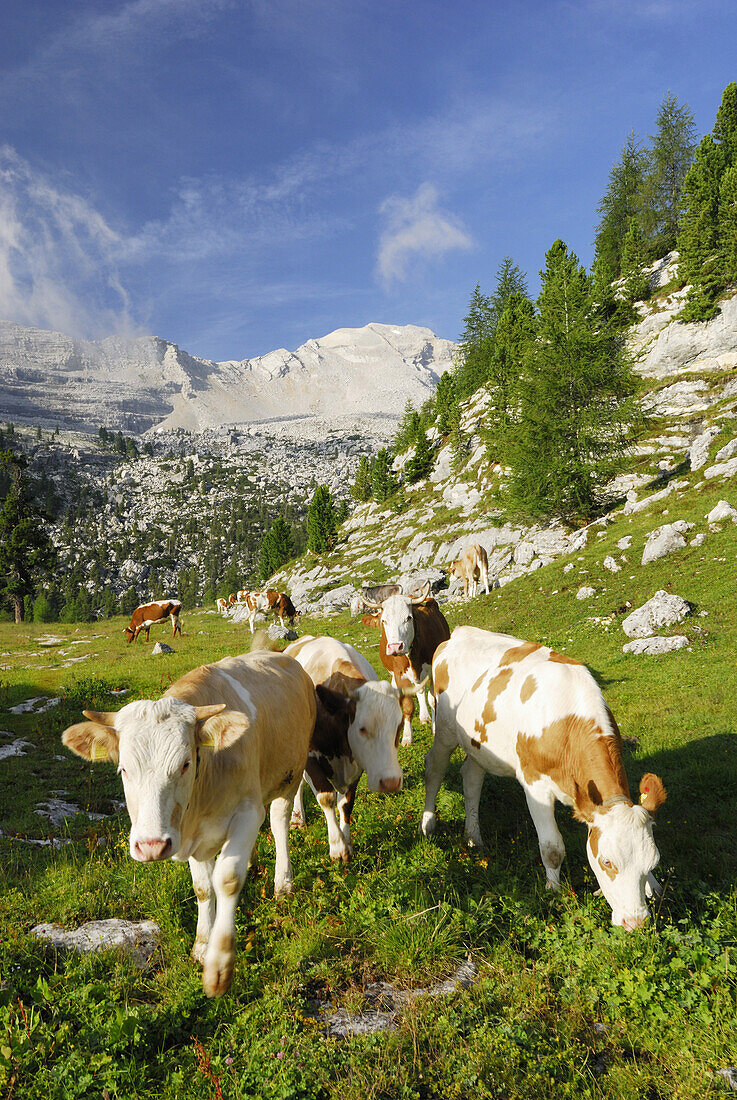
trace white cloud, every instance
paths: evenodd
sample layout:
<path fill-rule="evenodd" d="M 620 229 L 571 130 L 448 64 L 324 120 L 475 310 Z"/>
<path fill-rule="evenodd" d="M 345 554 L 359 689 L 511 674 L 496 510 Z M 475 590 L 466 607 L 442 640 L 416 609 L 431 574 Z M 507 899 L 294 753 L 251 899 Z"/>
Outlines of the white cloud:
<path fill-rule="evenodd" d="M 428 183 L 423 183 L 414 196 L 408 199 L 393 195 L 384 201 L 380 209 L 387 222 L 380 239 L 378 258 L 378 272 L 383 282 L 388 283 L 405 280 L 411 261 L 417 257 L 427 259 L 438 258 L 453 250 L 467 250 L 473 247 L 473 241 L 454 217 L 439 208 L 437 189 Z"/>
<path fill-rule="evenodd" d="M 100 336 L 113 332 L 129 333 L 133 330 L 128 298 L 117 268 L 116 255 L 120 246 L 120 237 L 91 203 L 75 193 L 63 191 L 37 172 L 10 147 L 0 147 L 0 315 L 15 322 L 60 330 L 73 335 Z"/>

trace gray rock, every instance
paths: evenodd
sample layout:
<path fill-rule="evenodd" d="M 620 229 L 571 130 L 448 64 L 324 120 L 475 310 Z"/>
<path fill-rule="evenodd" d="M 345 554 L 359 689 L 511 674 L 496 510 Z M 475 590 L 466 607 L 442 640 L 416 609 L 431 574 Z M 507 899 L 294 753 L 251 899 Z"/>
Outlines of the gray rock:
<path fill-rule="evenodd" d="M 641 565 L 645 565 L 686 546 L 686 540 L 676 524 L 670 523 L 656 529 L 649 534 L 643 553 Z"/>
<path fill-rule="evenodd" d="M 595 588 L 588 586 L 582 586 L 576 594 L 576 598 L 580 600 L 589 599 L 595 595 Z"/>
<path fill-rule="evenodd" d="M 612 573 L 616 573 L 620 571 L 621 567 L 611 555 L 608 555 L 603 562 L 603 567 Z"/>
<path fill-rule="evenodd" d="M 704 477 L 707 479 L 712 479 L 716 477 L 730 477 L 737 473 L 737 456 L 725 462 L 721 462 L 704 469 Z"/>
<path fill-rule="evenodd" d="M 640 638 L 649 637 L 653 630 L 669 626 L 682 621 L 691 612 L 691 605 L 681 597 L 659 589 L 651 599 L 624 619 L 621 626 L 629 638 Z"/>
<path fill-rule="evenodd" d="M 651 637 L 639 638 L 623 645 L 623 652 L 638 655 L 658 655 L 676 651 L 685 648 L 690 644 L 687 636 L 676 635 L 669 637 Z"/>
<path fill-rule="evenodd" d="M 715 1071 L 715 1075 L 721 1077 L 730 1090 L 737 1093 L 737 1067 L 733 1066 L 719 1068 Z"/>
<path fill-rule="evenodd" d="M 535 550 L 532 544 L 526 541 L 523 541 L 517 544 L 513 553 L 515 564 L 522 566 L 528 566 L 532 561 L 535 556 Z"/>
<path fill-rule="evenodd" d="M 267 632 L 269 639 L 281 641 L 297 641 L 298 635 L 295 630 L 288 628 L 277 622 L 270 625 Z"/>
<path fill-rule="evenodd" d="M 699 548 L 706 540 L 707 534 L 703 532 L 698 534 L 691 540 L 690 545 Z"/>
<path fill-rule="evenodd" d="M 428 582 L 431 592 L 435 593 L 446 585 L 447 579 L 447 572 L 438 568 L 429 567 L 424 569 L 418 569 L 401 575 L 398 582 L 401 586 L 403 592 L 410 595 L 421 591 Z"/>
<path fill-rule="evenodd" d="M 152 651 L 152 655 L 169 654 L 174 652 L 174 649 L 166 643 L 161 642 L 157 642 L 154 647 Z"/>
<path fill-rule="evenodd" d="M 116 918 L 86 922 L 76 930 L 66 931 L 57 924 L 39 924 L 32 929 L 32 934 L 48 942 L 58 949 L 74 950 L 83 953 L 93 953 L 111 949 L 121 950 L 130 955 L 135 964 L 142 969 L 147 966 L 159 942 L 161 928 L 153 921 L 131 922 Z"/>
<path fill-rule="evenodd" d="M 716 462 L 724 462 L 736 456 L 737 456 L 737 436 L 718 451 L 715 456 Z"/>
<path fill-rule="evenodd" d="M 689 450 L 690 465 L 692 470 L 697 470 L 705 466 L 708 460 L 709 449 L 713 440 L 722 430 L 717 426 L 713 426 L 708 428 L 697 437 L 692 444 Z"/>
<path fill-rule="evenodd" d="M 617 547 L 621 550 L 625 550 L 629 548 L 632 540 L 632 536 L 625 536 L 619 539 L 617 543 Z"/>
<path fill-rule="evenodd" d="M 711 524 L 721 522 L 725 520 L 730 520 L 737 523 L 737 510 L 726 501 L 720 500 L 705 518 Z"/>

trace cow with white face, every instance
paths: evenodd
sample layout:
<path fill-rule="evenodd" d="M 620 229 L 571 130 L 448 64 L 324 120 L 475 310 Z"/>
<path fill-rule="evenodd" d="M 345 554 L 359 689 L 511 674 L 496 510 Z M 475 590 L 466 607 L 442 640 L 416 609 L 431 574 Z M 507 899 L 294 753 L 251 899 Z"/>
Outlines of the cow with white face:
<path fill-rule="evenodd" d="M 284 650 L 299 662 L 316 685 L 317 717 L 304 777 L 316 796 L 326 818 L 331 859 L 347 862 L 351 857 L 350 821 L 358 783 L 365 770 L 369 790 L 381 793 L 396 793 L 402 788 L 402 771 L 397 758 L 397 747 L 406 709 L 413 707 L 416 688 L 399 689 L 379 680 L 372 666 L 350 645 L 329 637 L 305 636 Z M 305 819 L 301 788 L 295 800 L 294 824 L 304 824 Z M 335 816 L 337 794 L 338 822 Z"/>
<path fill-rule="evenodd" d="M 435 600 L 430 597 L 429 583 L 418 596 L 405 596 L 399 590 L 388 595 L 379 602 L 372 602 L 369 589 L 364 592 L 365 603 L 373 610 L 375 616 L 365 616 L 364 621 L 381 627 L 380 656 L 383 665 L 390 673 L 396 687 L 417 687 L 429 677 L 433 656 L 438 645 L 450 637 L 449 627 Z M 425 693 L 418 690 L 419 718 L 422 723 L 430 723 L 431 719 Z M 411 744 L 411 711 L 405 714 L 402 745 Z"/>
<path fill-rule="evenodd" d="M 208 996 L 222 995 L 230 986 L 235 956 L 235 912 L 257 835 L 268 806 L 276 850 L 275 894 L 292 892 L 293 878 L 288 845 L 289 817 L 305 764 L 316 713 L 314 685 L 297 662 L 280 654 L 254 653 L 199 667 L 176 681 L 159 700 L 134 702 L 112 713 L 84 712 L 89 721 L 69 727 L 61 737 L 66 746 L 87 760 L 107 760 L 118 764 L 131 823 L 129 851 L 135 861 L 188 860 L 198 904 L 198 920 L 193 956 L 203 964 L 203 987 Z"/>
<path fill-rule="evenodd" d="M 639 805 L 633 804 L 622 759 L 622 742 L 615 720 L 591 674 L 582 664 L 543 645 L 469 627 L 457 627 L 450 640 L 437 648 L 433 664 L 435 703 L 434 743 L 425 760 L 426 797 L 421 829 L 427 837 L 436 828 L 435 801 L 452 752 L 459 745 L 468 755 L 462 767 L 468 840 L 473 846 L 482 847 L 478 810 L 484 775 L 515 776 L 523 788 L 537 834 L 548 887 L 558 890 L 565 847 L 555 821 L 555 802 L 561 800 L 588 829 L 587 851 L 591 867 L 612 910 L 612 923 L 631 931 L 648 919 L 647 897 L 660 891 L 653 872 L 660 858 L 653 837 L 653 816 L 666 797 L 662 781 L 650 772 L 641 779 Z"/>

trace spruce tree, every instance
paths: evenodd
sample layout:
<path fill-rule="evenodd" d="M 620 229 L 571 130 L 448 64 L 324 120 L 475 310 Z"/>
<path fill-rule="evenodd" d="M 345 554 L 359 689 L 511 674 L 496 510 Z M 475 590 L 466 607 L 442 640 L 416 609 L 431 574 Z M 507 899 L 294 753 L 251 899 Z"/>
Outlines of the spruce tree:
<path fill-rule="evenodd" d="M 467 316 L 464 319 L 464 328 L 459 339 L 458 357 L 454 369 L 454 386 L 458 398 L 462 399 L 469 396 L 487 380 L 489 363 L 493 346 L 493 316 L 490 298 L 482 293 L 478 283 L 472 295 Z"/>
<path fill-rule="evenodd" d="M 447 371 L 440 376 L 435 395 L 435 423 L 441 436 L 445 436 L 451 431 L 452 411 L 457 404 L 454 379 L 451 372 Z"/>
<path fill-rule="evenodd" d="M 405 465 L 405 475 L 408 483 L 412 484 L 427 477 L 432 470 L 434 463 L 434 452 L 424 431 L 418 435 L 414 453 Z"/>
<path fill-rule="evenodd" d="M 378 451 L 373 465 L 372 476 L 372 492 L 374 500 L 378 503 L 383 503 L 397 491 L 398 483 L 392 468 L 390 455 L 386 448 L 382 448 Z"/>
<path fill-rule="evenodd" d="M 316 489 L 308 509 L 307 524 L 307 547 L 316 553 L 324 553 L 334 545 L 337 531 L 337 525 L 334 505 L 327 485 L 319 485 Z"/>
<path fill-rule="evenodd" d="M 503 451 L 512 416 L 517 403 L 517 391 L 524 358 L 535 331 L 534 305 L 524 292 L 514 292 L 508 298 L 497 323 L 488 387 L 490 399 L 486 425 L 487 446 L 495 461 Z"/>
<path fill-rule="evenodd" d="M 360 502 L 368 501 L 372 495 L 371 479 L 372 475 L 372 464 L 368 457 L 364 455 L 359 460 L 359 462 L 354 482 L 351 488 L 351 494 L 354 499 Z"/>
<path fill-rule="evenodd" d="M 291 525 L 282 517 L 276 517 L 262 541 L 259 556 L 259 573 L 262 580 L 267 578 L 277 572 L 293 555 L 293 538 Z"/>
<path fill-rule="evenodd" d="M 634 131 L 627 139 L 619 160 L 613 166 L 610 172 L 608 189 L 597 208 L 600 217 L 595 242 L 596 257 L 602 269 L 601 277 L 612 281 L 620 276 L 623 243 L 632 220 L 641 214 L 643 184 L 648 164 L 648 157 Z"/>
<path fill-rule="evenodd" d="M 559 516 L 571 522 L 590 519 L 598 506 L 602 487 L 611 476 L 631 434 L 631 427 L 636 415 L 634 377 L 624 355 L 622 342 L 612 325 L 602 324 L 594 304 L 591 279 L 560 239 L 548 250 L 538 303 L 537 335 L 526 358 L 519 390 L 520 404 L 514 437 L 510 436 L 506 460 L 511 469 L 505 492 L 507 505 L 514 511 L 531 518 Z"/>
<path fill-rule="evenodd" d="M 26 477 L 27 462 L 23 455 L 7 450 L 0 453 L 0 468 L 10 475 L 10 484 L 0 509 L 0 600 L 12 607 L 16 624 L 25 618 L 26 597 L 31 598 L 44 578 L 48 578 L 56 559 L 56 554 L 44 524 L 45 517 L 33 501 L 32 488 Z"/>
<path fill-rule="evenodd" d="M 500 319 L 510 297 L 514 295 L 521 295 L 527 298 L 527 283 L 525 275 L 511 257 L 507 256 L 503 260 L 497 271 L 496 288 L 489 300 L 490 310 L 490 318 L 492 330 L 495 334 Z"/>
<path fill-rule="evenodd" d="M 688 105 L 679 103 L 678 98 L 668 91 L 660 104 L 657 117 L 657 133 L 651 137 L 648 172 L 643 186 L 643 229 L 650 259 L 654 259 L 664 255 L 676 247 L 681 209 L 681 193 L 688 170 L 693 160 L 696 147 L 694 117 Z"/>

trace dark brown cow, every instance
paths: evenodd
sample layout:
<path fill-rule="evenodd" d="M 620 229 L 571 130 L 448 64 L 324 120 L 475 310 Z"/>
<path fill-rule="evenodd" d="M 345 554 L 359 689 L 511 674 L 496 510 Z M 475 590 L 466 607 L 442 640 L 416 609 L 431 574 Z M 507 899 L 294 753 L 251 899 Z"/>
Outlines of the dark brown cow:
<path fill-rule="evenodd" d="M 140 632 L 145 632 L 146 641 L 149 641 L 149 632 L 152 625 L 165 622 L 169 618 L 172 623 L 172 637 L 176 636 L 177 632 L 181 635 L 180 615 L 182 606 L 179 600 L 170 599 L 138 606 L 133 613 L 130 624 L 124 629 L 129 643 L 136 641 Z"/>
<path fill-rule="evenodd" d="M 435 600 L 429 596 L 429 584 L 419 596 L 409 597 L 397 593 L 389 596 L 373 607 L 377 617 L 363 617 L 373 625 L 381 625 L 380 658 L 385 668 L 391 673 L 395 687 L 417 685 L 427 677 L 431 670 L 433 656 L 438 645 L 450 637 L 449 627 Z M 419 693 L 419 716 L 421 722 L 431 722 L 425 694 Z M 402 745 L 411 744 L 411 715 L 405 715 Z"/>
<path fill-rule="evenodd" d="M 272 589 L 267 589 L 265 595 L 268 602 L 267 610 L 274 613 L 275 620 L 278 618 L 283 627 L 285 617 L 293 627 L 298 614 L 289 596 L 285 593 Z"/>

